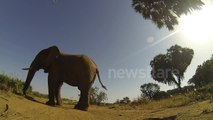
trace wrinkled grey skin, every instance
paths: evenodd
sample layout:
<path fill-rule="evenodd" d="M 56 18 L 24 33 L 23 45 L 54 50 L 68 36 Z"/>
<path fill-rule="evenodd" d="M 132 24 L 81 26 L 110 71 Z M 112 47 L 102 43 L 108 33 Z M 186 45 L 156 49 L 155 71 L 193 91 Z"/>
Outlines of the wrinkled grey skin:
<path fill-rule="evenodd" d="M 28 73 L 26 80 L 24 85 L 23 92 L 26 96 L 26 91 L 28 88 L 36 72 L 40 69 L 44 69 L 44 73 L 48 73 L 48 83 L 49 101 L 46 102 L 46 104 L 51 105 L 61 105 L 61 97 L 60 93 L 61 87 L 63 83 L 64 82 L 72 86 L 77 86 L 80 91 L 80 97 L 79 101 L 75 107 L 77 109 L 83 110 L 87 110 L 89 106 L 89 92 L 92 85 L 93 84 L 96 77 L 96 73 L 98 75 L 99 81 L 104 89 L 106 89 L 106 88 L 102 83 L 100 79 L 99 72 L 97 66 L 93 60 L 88 57 L 84 55 L 72 55 L 64 54 L 60 52 L 57 46 L 53 46 L 39 52 L 31 64 L 30 68 L 26 68 L 23 70 L 29 70 Z M 56 99 L 56 104 L 55 102 Z"/>

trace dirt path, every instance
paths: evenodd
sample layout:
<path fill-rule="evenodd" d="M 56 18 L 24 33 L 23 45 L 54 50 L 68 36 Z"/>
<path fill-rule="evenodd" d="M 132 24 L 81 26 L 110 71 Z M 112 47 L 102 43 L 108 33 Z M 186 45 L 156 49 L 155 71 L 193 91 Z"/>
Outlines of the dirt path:
<path fill-rule="evenodd" d="M 17 95 L 9 94 L 0 94 L 0 120 L 41 120 L 70 120 L 68 119 L 75 120 L 143 120 L 144 118 L 157 117 L 163 117 L 168 116 L 177 115 L 177 119 L 183 119 L 187 120 L 188 119 L 207 120 L 211 120 L 213 117 L 213 107 L 213 103 L 206 101 L 191 105 L 187 106 L 180 107 L 174 108 L 149 109 L 145 109 L 141 106 L 136 108 L 125 106 L 127 107 L 111 106 L 104 107 L 96 106 L 91 106 L 88 112 L 73 109 L 73 106 L 69 105 L 64 105 L 60 107 L 53 107 L 45 105 L 45 99 L 32 99 L 30 100 Z M 7 109 L 8 104 L 8 111 Z"/>
<path fill-rule="evenodd" d="M 8 112 L 7 114 L 2 116 L 0 119 L 8 119 L 21 120 L 25 119 L 30 120 L 41 120 L 39 119 L 46 120 L 65 120 L 68 118 L 72 118 L 72 120 L 80 120 L 84 119 L 93 120 L 94 118 L 92 114 L 88 112 L 81 111 L 73 109 L 72 108 L 73 106 L 52 107 L 50 106 L 45 105 L 43 100 L 37 101 L 33 101 L 19 96 L 3 95 L 5 96 L 1 96 L 0 101 L 1 102 L 0 106 L 3 112 L 6 104 L 8 104 L 9 108 Z"/>

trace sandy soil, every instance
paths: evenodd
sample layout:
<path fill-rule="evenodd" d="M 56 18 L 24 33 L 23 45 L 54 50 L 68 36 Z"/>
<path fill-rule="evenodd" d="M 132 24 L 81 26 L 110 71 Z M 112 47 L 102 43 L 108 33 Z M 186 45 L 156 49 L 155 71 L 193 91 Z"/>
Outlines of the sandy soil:
<path fill-rule="evenodd" d="M 73 109 L 74 106 L 70 105 L 57 106 L 55 107 L 48 106 L 44 104 L 46 100 L 38 98 L 29 98 L 27 99 L 23 97 L 12 94 L 4 94 L 0 93 L 0 120 L 57 120 L 142 120 L 146 118 L 160 118 L 172 116 L 176 116 L 176 119 L 185 120 L 193 119 L 194 120 L 212 120 L 213 116 L 213 103 L 210 101 L 205 101 L 190 105 L 172 108 L 159 108 L 155 109 L 155 108 L 144 109 L 143 106 L 137 106 L 133 107 L 129 106 L 120 106 L 116 105 L 112 106 L 91 106 L 87 112 Z"/>

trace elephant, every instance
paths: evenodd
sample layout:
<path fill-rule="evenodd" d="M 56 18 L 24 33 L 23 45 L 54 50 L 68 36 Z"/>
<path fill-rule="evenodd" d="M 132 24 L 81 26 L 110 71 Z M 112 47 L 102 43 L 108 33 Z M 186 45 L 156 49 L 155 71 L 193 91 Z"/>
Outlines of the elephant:
<path fill-rule="evenodd" d="M 37 70 L 43 69 L 45 73 L 48 73 L 48 96 L 49 100 L 45 103 L 48 105 L 54 106 L 55 105 L 60 105 L 62 104 L 60 92 L 63 82 L 67 83 L 69 85 L 77 87 L 80 91 L 80 97 L 78 102 L 75 106 L 75 110 L 76 109 L 87 111 L 89 106 L 89 92 L 93 83 L 94 83 L 97 74 L 100 83 L 103 88 L 107 90 L 107 89 L 102 83 L 100 77 L 98 68 L 96 64 L 92 59 L 85 55 L 79 55 L 65 54 L 60 52 L 57 46 L 52 46 L 50 47 L 42 50 L 37 54 L 35 58 L 32 62 L 29 68 L 23 68 L 23 70 L 28 70 L 28 72 L 26 80 L 24 84 L 23 90 L 23 94 L 26 95 L 26 92 Z"/>

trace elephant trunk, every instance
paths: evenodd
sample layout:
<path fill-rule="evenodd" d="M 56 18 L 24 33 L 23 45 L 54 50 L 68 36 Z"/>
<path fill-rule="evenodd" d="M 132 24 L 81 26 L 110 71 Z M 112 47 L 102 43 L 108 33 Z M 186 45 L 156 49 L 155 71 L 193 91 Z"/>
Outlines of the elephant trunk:
<path fill-rule="evenodd" d="M 35 74 L 36 70 L 32 69 L 30 69 L 27 76 L 24 86 L 23 90 L 23 94 L 26 95 L 26 92 L 29 87 L 32 80 Z"/>

